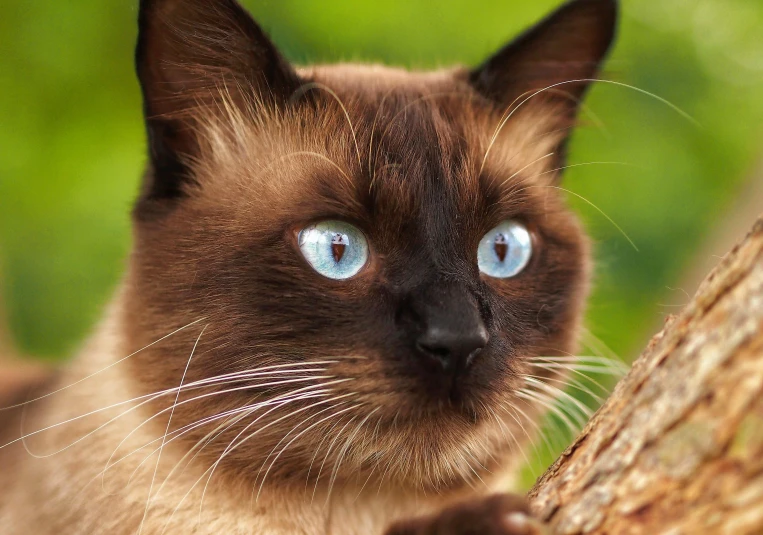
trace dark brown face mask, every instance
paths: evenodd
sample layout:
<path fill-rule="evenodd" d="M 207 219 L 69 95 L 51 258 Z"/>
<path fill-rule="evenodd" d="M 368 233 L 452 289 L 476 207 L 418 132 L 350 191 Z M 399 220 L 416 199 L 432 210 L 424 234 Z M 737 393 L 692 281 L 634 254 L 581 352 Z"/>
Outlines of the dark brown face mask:
<path fill-rule="evenodd" d="M 499 436 L 493 413 L 511 401 L 528 358 L 572 352 L 588 281 L 588 245 L 575 218 L 565 207 L 557 186 L 567 140 L 581 100 L 611 43 L 616 15 L 613 1 L 581 0 L 571 2 L 474 70 L 415 73 L 359 66 L 296 69 L 289 65 L 246 12 L 234 1 L 144 0 L 141 5 L 137 67 L 144 96 L 150 163 L 135 213 L 136 246 L 128 282 L 129 343 L 138 348 L 170 330 L 200 319 L 206 327 L 188 371 L 189 381 L 256 368 L 325 362 L 333 396 L 346 396 L 358 405 L 346 415 L 374 430 L 344 469 L 367 472 L 370 455 L 393 464 L 389 477 L 417 479 L 416 485 L 454 484 L 459 468 L 447 475 L 448 455 L 479 440 Z M 190 329 L 130 361 L 147 391 L 175 387 L 199 333 Z M 322 259 L 337 266 L 356 255 L 355 230 L 367 246 L 367 260 L 349 277 L 328 277 L 305 255 L 302 230 L 329 221 L 350 227 L 329 227 Z M 248 402 L 251 392 L 232 392 L 178 408 L 179 423 Z M 276 425 L 227 457 L 232 464 L 255 465 L 285 434 Z M 309 464 L 314 446 L 290 449 L 291 467 Z M 403 468 L 416 455 L 427 455 L 429 466 L 412 475 Z M 329 421 L 303 436 L 306 445 L 328 431 Z M 258 395 L 283 396 L 289 389 L 279 384 Z M 480 265 L 480 251 L 497 266 L 495 271 Z M 524 262 L 510 277 L 505 263 Z M 525 233 L 496 232 L 510 224 Z M 506 448 L 497 437 L 486 450 Z"/>

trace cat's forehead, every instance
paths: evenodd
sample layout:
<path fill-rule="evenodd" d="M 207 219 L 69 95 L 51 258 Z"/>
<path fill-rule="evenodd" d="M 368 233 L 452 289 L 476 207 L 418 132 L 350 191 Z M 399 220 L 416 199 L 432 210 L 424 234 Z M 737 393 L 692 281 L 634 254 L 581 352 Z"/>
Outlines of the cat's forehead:
<path fill-rule="evenodd" d="M 510 116 L 484 100 L 459 78 L 457 70 L 419 73 L 378 66 L 336 65 L 306 69 L 300 74 L 309 81 L 291 98 L 291 109 L 253 120 L 242 114 L 234 114 L 206 136 L 208 152 L 198 160 L 200 179 L 222 207 L 240 204 L 277 215 L 279 206 L 292 215 L 297 210 L 307 218 L 337 215 L 357 220 L 373 217 L 376 224 L 380 215 L 399 224 L 416 220 L 424 226 L 436 210 L 438 217 L 455 218 L 486 205 L 486 196 L 494 204 L 510 193 L 511 179 L 516 183 L 522 176 L 541 175 L 549 170 L 548 147 L 558 142 L 546 110 L 525 109 Z M 219 197 L 221 191 L 231 194 L 227 199 Z"/>

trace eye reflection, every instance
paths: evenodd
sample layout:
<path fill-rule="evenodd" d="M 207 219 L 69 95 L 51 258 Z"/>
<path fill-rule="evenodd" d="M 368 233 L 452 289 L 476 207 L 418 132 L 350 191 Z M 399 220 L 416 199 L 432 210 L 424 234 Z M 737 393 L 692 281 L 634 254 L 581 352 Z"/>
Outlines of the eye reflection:
<path fill-rule="evenodd" d="M 331 246 L 333 258 L 334 258 L 335 262 L 339 263 L 344 255 L 346 248 L 349 244 L 349 240 L 347 236 L 343 234 L 335 234 L 332 240 L 332 246 Z"/>
<path fill-rule="evenodd" d="M 500 233 L 495 236 L 494 241 L 494 248 L 497 255 L 500 261 L 503 262 L 507 254 L 509 245 L 506 235 Z"/>

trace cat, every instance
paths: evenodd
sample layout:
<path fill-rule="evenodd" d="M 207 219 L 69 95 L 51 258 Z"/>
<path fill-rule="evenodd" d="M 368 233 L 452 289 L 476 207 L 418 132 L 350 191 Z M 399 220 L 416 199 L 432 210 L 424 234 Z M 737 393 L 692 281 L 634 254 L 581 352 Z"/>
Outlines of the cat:
<path fill-rule="evenodd" d="M 134 245 L 125 277 L 95 334 L 76 358 L 14 411 L 2 431 L 0 525 L 6 534 L 217 534 L 522 534 L 537 528 L 522 497 L 503 493 L 550 395 L 544 386 L 563 380 L 563 372 L 542 360 L 574 353 L 590 277 L 589 241 L 575 215 L 566 207 L 559 183 L 581 99 L 596 78 L 614 38 L 618 8 L 616 0 L 572 0 L 477 67 L 418 72 L 364 63 L 293 67 L 235 0 L 140 0 L 136 64 L 144 101 L 149 161 L 133 215 Z"/>

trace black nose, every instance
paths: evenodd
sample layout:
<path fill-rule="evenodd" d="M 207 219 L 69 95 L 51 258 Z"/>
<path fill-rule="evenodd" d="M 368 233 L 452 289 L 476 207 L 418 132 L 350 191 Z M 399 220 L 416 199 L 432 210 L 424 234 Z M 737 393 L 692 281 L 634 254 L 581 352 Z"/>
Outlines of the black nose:
<path fill-rule="evenodd" d="M 481 323 L 477 325 L 465 325 L 460 328 L 452 328 L 452 326 L 432 325 L 416 340 L 416 347 L 420 353 L 436 362 L 447 372 L 458 372 L 467 368 L 478 353 L 488 344 L 488 332 Z"/>
<path fill-rule="evenodd" d="M 460 285 L 434 284 L 418 292 L 409 301 L 412 311 L 414 337 L 413 341 L 416 353 L 430 365 L 450 375 L 458 374 L 470 366 L 475 357 L 488 343 L 489 335 L 484 323 L 476 297 L 466 288 Z"/>

